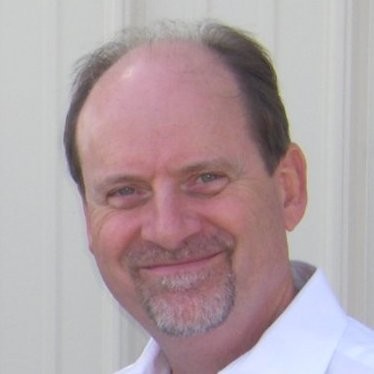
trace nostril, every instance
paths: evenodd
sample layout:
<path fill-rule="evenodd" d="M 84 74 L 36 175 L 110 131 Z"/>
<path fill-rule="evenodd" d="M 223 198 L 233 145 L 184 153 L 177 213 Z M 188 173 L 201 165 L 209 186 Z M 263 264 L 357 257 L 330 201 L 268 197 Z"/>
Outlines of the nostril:
<path fill-rule="evenodd" d="M 153 191 L 152 199 L 147 203 L 147 207 L 143 211 L 144 216 L 143 225 L 143 239 L 147 240 L 171 250 L 178 247 L 187 238 L 196 233 L 201 229 L 199 220 L 194 208 L 191 204 L 186 195 L 182 193 L 174 181 L 166 180 L 157 182 L 153 187 Z"/>

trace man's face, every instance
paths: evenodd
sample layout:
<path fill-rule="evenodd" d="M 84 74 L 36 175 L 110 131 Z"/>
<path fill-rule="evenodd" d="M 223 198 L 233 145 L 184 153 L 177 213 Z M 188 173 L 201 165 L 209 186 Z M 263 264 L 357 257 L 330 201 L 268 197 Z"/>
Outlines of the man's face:
<path fill-rule="evenodd" d="M 84 202 L 90 246 L 106 283 L 119 302 L 147 328 L 154 332 L 158 329 L 171 335 L 186 336 L 206 332 L 222 324 L 229 318 L 238 320 L 250 314 L 275 314 L 290 286 L 285 234 L 285 228 L 294 225 L 288 223 L 285 208 L 286 195 L 279 172 L 269 176 L 248 128 L 248 116 L 242 105 L 240 93 L 233 77 L 215 57 L 201 48 L 188 44 L 165 44 L 134 51 L 111 68 L 97 83 L 86 102 L 79 119 L 77 138 L 86 194 Z"/>

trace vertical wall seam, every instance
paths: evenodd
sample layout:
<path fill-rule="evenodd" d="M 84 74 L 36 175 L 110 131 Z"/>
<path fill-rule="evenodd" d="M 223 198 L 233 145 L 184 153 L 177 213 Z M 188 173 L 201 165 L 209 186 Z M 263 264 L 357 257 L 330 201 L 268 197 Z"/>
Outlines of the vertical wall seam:
<path fill-rule="evenodd" d="M 58 284 L 57 255 L 58 251 L 57 230 L 58 215 L 57 198 L 57 181 L 58 147 L 57 142 L 59 125 L 57 103 L 58 96 L 57 81 L 57 63 L 59 54 L 58 19 L 58 1 L 43 0 L 41 7 L 41 76 L 42 80 L 41 84 L 42 118 L 41 130 L 42 134 L 41 143 L 43 158 L 43 163 L 41 167 L 42 178 L 40 188 L 43 195 L 41 211 L 42 223 L 41 227 L 42 275 L 42 288 L 41 303 L 42 325 L 41 370 L 42 374 L 58 373 L 58 318 L 57 314 L 58 308 Z"/>
<path fill-rule="evenodd" d="M 344 100 L 343 87 L 345 83 L 344 66 L 344 59 L 345 47 L 343 35 L 345 31 L 344 19 L 345 15 L 345 1 L 338 1 L 325 2 L 326 11 L 325 30 L 327 42 L 323 49 L 324 55 L 325 76 L 329 78 L 326 84 L 326 90 L 324 94 L 324 119 L 325 123 L 323 127 L 327 146 L 324 150 L 326 165 L 323 177 L 327 194 L 325 211 L 326 219 L 325 243 L 323 251 L 324 255 L 324 262 L 330 270 L 334 286 L 338 291 L 341 280 L 341 255 L 344 239 L 341 234 L 343 226 L 343 213 L 345 206 L 342 198 L 343 194 L 345 170 L 343 149 L 344 137 L 341 130 L 343 121 Z"/>
<path fill-rule="evenodd" d="M 342 301 L 346 307 L 349 303 L 349 289 L 350 281 L 349 270 L 350 244 L 350 203 L 351 195 L 350 191 L 351 159 L 351 115 L 351 102 L 352 86 L 351 82 L 352 78 L 352 5 L 351 0 L 344 1 L 344 22 L 346 26 L 343 33 L 344 47 L 343 59 L 344 67 L 344 79 L 342 88 L 344 93 L 343 100 L 342 126 L 343 134 L 343 173 L 341 183 L 343 187 L 343 191 L 341 200 L 342 208 L 342 241 L 340 271 L 341 275 L 340 280 L 340 293 Z"/>

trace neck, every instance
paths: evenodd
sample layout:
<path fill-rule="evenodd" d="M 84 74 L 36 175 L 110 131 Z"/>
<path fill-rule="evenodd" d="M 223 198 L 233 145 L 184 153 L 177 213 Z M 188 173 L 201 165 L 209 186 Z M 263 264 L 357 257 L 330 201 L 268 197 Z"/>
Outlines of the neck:
<path fill-rule="evenodd" d="M 188 337 L 172 337 L 157 333 L 154 336 L 167 360 L 172 370 L 172 374 L 186 374 L 192 372 L 196 374 L 215 374 L 239 357 L 250 350 L 258 341 L 269 326 L 273 323 L 289 304 L 296 293 L 295 289 L 291 281 L 283 290 L 277 290 L 278 296 L 276 304 L 274 308 L 274 299 L 271 299 L 271 305 L 265 302 L 255 309 L 251 306 L 238 310 L 234 309 L 225 322 L 220 326 L 207 333 Z"/>

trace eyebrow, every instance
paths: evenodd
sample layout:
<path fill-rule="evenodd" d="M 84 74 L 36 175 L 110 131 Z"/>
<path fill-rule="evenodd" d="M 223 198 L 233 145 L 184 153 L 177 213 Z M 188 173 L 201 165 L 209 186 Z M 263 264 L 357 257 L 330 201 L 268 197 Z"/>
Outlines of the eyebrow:
<path fill-rule="evenodd" d="M 128 174 L 130 175 L 122 174 L 116 174 L 114 175 L 108 176 L 103 179 L 104 180 L 96 181 L 94 184 L 94 188 L 92 189 L 96 192 L 100 192 L 104 191 L 110 187 L 118 185 L 125 183 L 138 182 L 144 180 L 144 178 L 139 175 L 134 174 L 134 175 Z"/>
<path fill-rule="evenodd" d="M 218 158 L 210 160 L 195 163 L 181 168 L 181 169 L 176 171 L 175 174 L 180 175 L 191 174 L 195 174 L 200 172 L 212 170 L 213 171 L 232 171 L 237 169 L 234 164 L 226 159 L 222 158 Z"/>

